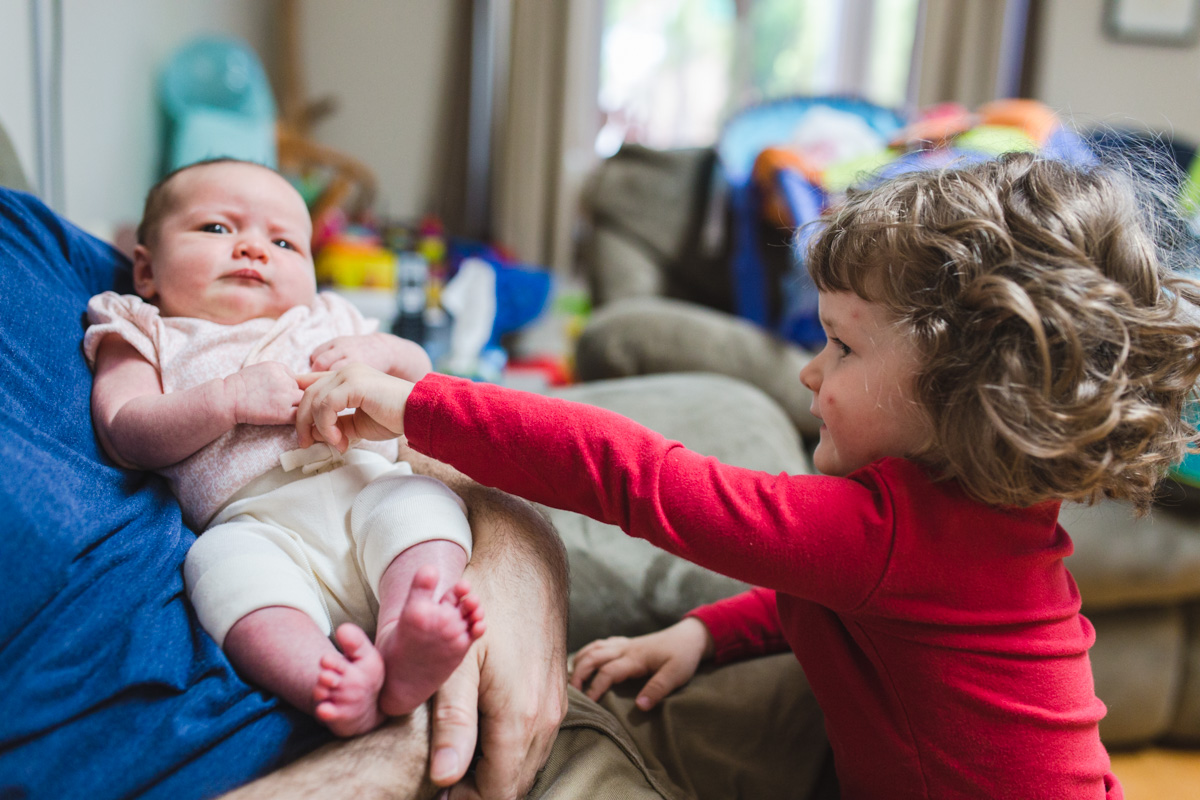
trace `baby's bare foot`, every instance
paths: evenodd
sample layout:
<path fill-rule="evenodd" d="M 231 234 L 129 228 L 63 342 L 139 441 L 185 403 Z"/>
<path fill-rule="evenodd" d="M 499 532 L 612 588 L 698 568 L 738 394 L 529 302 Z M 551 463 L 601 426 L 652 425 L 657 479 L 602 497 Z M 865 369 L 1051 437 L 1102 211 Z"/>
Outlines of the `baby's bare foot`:
<path fill-rule="evenodd" d="M 379 708 L 378 702 L 384 676 L 384 666 L 381 655 L 362 629 L 347 622 L 337 629 L 335 637 L 343 652 L 324 655 L 320 661 L 321 669 L 312 693 L 315 704 L 315 716 L 326 724 L 336 735 L 345 737 L 367 732 L 381 724 L 385 718 Z"/>
<path fill-rule="evenodd" d="M 437 567 L 424 566 L 415 575 L 404 607 L 398 619 L 381 627 L 376 638 L 376 644 L 386 666 L 386 672 L 379 698 L 380 709 L 391 717 L 409 714 L 434 693 L 461 662 L 471 644 L 484 633 L 483 613 L 478 598 L 470 593 L 467 582 L 460 582 L 438 601 L 433 594 L 438 581 Z"/>

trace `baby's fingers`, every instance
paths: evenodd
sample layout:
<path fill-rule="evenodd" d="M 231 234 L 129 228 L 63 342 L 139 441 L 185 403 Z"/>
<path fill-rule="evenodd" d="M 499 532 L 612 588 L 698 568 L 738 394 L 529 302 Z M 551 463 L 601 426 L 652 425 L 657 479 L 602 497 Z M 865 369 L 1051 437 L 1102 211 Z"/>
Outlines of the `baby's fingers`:
<path fill-rule="evenodd" d="M 298 386 L 302 390 L 306 390 L 312 385 L 321 379 L 327 377 L 328 373 L 323 371 L 317 371 L 294 376 Z"/>
<path fill-rule="evenodd" d="M 339 449 L 344 451 L 346 438 L 339 424 L 339 412 L 353 406 L 349 401 L 350 390 L 334 375 L 331 380 L 316 383 L 306 391 L 298 407 L 296 419 L 297 432 L 303 444 L 315 437 Z M 349 420 L 345 424 L 352 424 Z"/>
<path fill-rule="evenodd" d="M 335 371 L 339 368 L 351 362 L 349 355 L 341 348 L 331 346 L 323 352 L 314 352 L 311 358 L 311 365 L 314 370 L 323 371 Z"/>

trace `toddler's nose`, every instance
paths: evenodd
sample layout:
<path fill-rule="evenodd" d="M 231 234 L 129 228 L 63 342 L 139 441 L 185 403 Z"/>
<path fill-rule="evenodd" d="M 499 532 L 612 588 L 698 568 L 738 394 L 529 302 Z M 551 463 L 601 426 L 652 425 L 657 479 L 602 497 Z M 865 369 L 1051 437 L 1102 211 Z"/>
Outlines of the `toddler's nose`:
<path fill-rule="evenodd" d="M 801 370 L 799 376 L 800 381 L 805 388 L 814 393 L 818 392 L 821 384 L 821 377 L 819 371 L 816 366 L 816 357 L 805 365 Z"/>

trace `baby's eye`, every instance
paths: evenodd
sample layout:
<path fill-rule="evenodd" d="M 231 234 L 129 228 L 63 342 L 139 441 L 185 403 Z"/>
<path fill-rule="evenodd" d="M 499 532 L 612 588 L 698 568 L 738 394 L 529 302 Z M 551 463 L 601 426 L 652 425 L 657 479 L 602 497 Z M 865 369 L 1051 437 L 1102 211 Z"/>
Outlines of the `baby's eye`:
<path fill-rule="evenodd" d="M 215 233 L 226 233 L 230 232 L 228 227 L 221 223 L 217 222 L 212 222 L 203 225 L 200 229 L 204 232 Z"/>
<path fill-rule="evenodd" d="M 277 239 L 273 241 L 275 245 L 284 249 L 292 250 L 296 249 L 291 242 L 285 239 Z"/>

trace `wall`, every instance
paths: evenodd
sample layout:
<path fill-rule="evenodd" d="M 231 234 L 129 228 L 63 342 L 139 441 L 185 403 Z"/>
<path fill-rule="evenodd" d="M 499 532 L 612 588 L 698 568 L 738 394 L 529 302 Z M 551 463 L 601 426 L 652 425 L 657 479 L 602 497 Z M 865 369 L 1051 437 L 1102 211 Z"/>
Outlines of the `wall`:
<path fill-rule="evenodd" d="M 173 50 L 192 36 L 203 32 L 239 35 L 261 51 L 269 41 L 272 3 L 237 0 L 178 0 L 168 3 L 151 0 L 65 0 L 62 4 L 62 146 L 63 214 L 89 228 L 103 233 L 119 220 L 137 220 L 145 191 L 154 179 L 158 156 L 159 125 L 156 110 L 156 81 L 158 70 Z M 8 85 L 0 97 L 0 112 L 31 180 L 36 180 L 32 47 L 28 0 L 0 0 L 0 16 L 6 20 L 0 39 L 0 63 Z"/>
<path fill-rule="evenodd" d="M 379 211 L 392 217 L 409 218 L 431 211 L 442 211 L 444 172 L 456 154 L 449 150 L 459 144 L 453 130 L 465 108 L 465 48 L 469 47 L 468 3 L 439 0 L 353 0 L 305 0 L 300 4 L 308 93 L 313 99 L 332 95 L 337 101 L 336 112 L 313 128 L 313 137 L 352 155 L 372 168 L 380 183 Z"/>
<path fill-rule="evenodd" d="M 103 235 L 119 222 L 137 220 L 145 191 L 156 179 L 160 130 L 155 99 L 159 68 L 176 48 L 198 33 L 219 33 L 243 38 L 259 53 L 269 73 L 274 73 L 280 44 L 276 0 L 62 0 L 63 202 L 59 212 Z M 313 137 L 348 153 L 374 168 L 381 182 L 381 209 L 399 216 L 415 216 L 437 206 L 441 164 L 447 163 L 458 76 L 455 65 L 465 62 L 459 43 L 465 2 L 434 0 L 301 0 L 302 48 L 310 97 L 332 96 L 339 102 L 335 113 L 315 127 Z M 0 0 L 0 115 L 31 180 L 36 182 L 35 118 L 30 0 Z"/>
<path fill-rule="evenodd" d="M 1036 43 L 1036 61 L 1031 85 L 1034 95 L 1074 120 L 1080 127 L 1098 124 L 1173 132 L 1195 143 L 1200 142 L 1200 45 L 1168 47 L 1116 42 L 1106 37 L 1103 24 L 1105 0 L 1042 0 L 1041 7 L 1041 31 Z"/>

